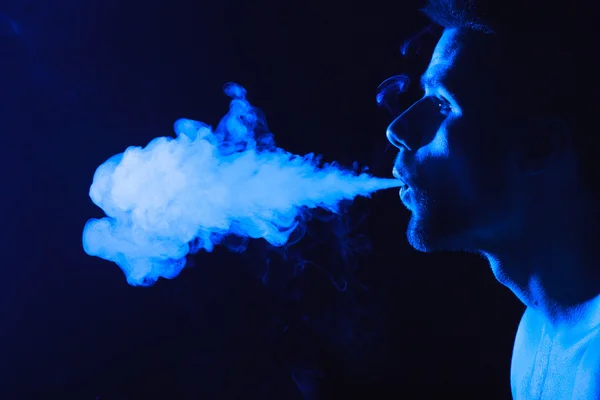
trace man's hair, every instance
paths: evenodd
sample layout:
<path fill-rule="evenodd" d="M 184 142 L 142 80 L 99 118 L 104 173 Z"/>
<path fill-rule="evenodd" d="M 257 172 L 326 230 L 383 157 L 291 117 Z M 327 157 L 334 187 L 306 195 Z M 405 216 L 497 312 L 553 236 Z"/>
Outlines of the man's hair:
<path fill-rule="evenodd" d="M 596 94 L 600 88 L 595 59 L 598 35 L 592 20 L 595 8 L 590 0 L 581 0 L 571 3 L 562 1 L 520 0 L 430 0 L 422 10 L 432 21 L 446 28 L 457 28 L 491 36 L 505 51 L 506 65 L 512 64 L 510 79 L 514 79 L 519 90 L 510 99 L 516 103 L 523 102 L 528 112 L 563 118 L 574 131 L 573 139 L 578 156 L 579 169 L 588 188 L 600 193 L 598 181 L 598 155 L 594 149 L 596 122 L 600 113 L 596 106 Z"/>

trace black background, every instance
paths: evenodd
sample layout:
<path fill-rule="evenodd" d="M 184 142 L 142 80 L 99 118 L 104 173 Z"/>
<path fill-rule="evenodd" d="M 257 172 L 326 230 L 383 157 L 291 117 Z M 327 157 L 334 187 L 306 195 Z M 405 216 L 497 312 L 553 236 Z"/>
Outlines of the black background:
<path fill-rule="evenodd" d="M 377 84 L 393 74 L 406 73 L 415 79 L 425 67 L 437 36 L 427 33 L 402 57 L 399 46 L 429 24 L 414 1 L 324 2 L 227 1 L 3 0 L 0 4 L 0 115 L 3 230 L 0 290 L 0 399 L 301 399 L 301 392 L 291 377 L 302 378 L 306 399 L 362 398 L 369 399 L 510 398 L 509 371 L 513 339 L 523 307 L 508 289 L 498 284 L 484 261 L 467 254 L 418 254 L 407 245 L 404 234 L 408 215 L 394 190 L 377 193 L 370 200 L 358 199 L 349 215 L 333 225 L 366 218 L 356 229 L 371 241 L 371 251 L 352 258 L 359 265 L 355 275 L 367 288 L 353 284 L 344 292 L 336 291 L 321 269 L 307 267 L 300 277 L 290 279 L 291 263 L 277 262 L 280 276 L 265 285 L 261 280 L 266 260 L 265 246 L 256 242 L 245 255 L 222 251 L 194 256 L 195 265 L 175 279 L 147 288 L 129 287 L 117 265 L 84 254 L 80 236 L 87 218 L 102 216 L 87 195 L 96 166 L 130 145 L 146 145 L 153 137 L 171 135 L 174 119 L 187 117 L 214 124 L 227 112 L 228 100 L 220 88 L 230 80 L 247 88 L 250 101 L 264 111 L 279 146 L 298 154 L 315 152 L 348 166 L 357 161 L 379 176 L 390 177 L 395 150 L 387 145 L 384 133 L 391 116 L 375 105 Z M 321 241 L 323 245 L 307 254 L 308 236 L 293 251 L 331 270 L 339 269 L 331 256 L 342 241 Z M 414 89 L 401 100 L 408 105 L 420 94 Z"/>

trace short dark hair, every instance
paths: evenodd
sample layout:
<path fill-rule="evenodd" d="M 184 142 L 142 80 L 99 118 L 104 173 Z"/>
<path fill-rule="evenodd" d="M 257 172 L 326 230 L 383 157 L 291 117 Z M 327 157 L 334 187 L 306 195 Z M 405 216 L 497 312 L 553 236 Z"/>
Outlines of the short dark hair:
<path fill-rule="evenodd" d="M 517 70 L 521 70 L 519 86 L 527 88 L 531 96 L 528 100 L 536 110 L 531 112 L 545 111 L 553 116 L 562 117 L 573 128 L 573 138 L 578 157 L 579 168 L 584 182 L 599 194 L 598 152 L 594 149 L 596 132 L 594 131 L 598 113 L 595 96 L 600 86 L 596 66 L 595 56 L 598 34 L 592 19 L 595 14 L 591 0 L 580 0 L 572 4 L 563 1 L 521 0 L 429 0 L 421 10 L 434 22 L 445 28 L 458 28 L 492 36 L 498 42 L 503 43 L 502 47 L 508 50 Z M 516 102 L 520 101 L 519 96 L 514 96 Z"/>

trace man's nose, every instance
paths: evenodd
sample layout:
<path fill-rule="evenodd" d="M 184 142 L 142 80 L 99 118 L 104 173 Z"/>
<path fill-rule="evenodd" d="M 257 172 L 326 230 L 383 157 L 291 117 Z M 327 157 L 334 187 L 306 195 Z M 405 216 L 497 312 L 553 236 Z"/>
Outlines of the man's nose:
<path fill-rule="evenodd" d="M 424 117 L 420 111 L 423 105 L 421 100 L 415 103 L 394 120 L 388 127 L 386 131 L 387 138 L 390 143 L 399 149 L 403 148 L 410 151 L 415 151 L 420 147 L 423 140 L 425 125 Z"/>

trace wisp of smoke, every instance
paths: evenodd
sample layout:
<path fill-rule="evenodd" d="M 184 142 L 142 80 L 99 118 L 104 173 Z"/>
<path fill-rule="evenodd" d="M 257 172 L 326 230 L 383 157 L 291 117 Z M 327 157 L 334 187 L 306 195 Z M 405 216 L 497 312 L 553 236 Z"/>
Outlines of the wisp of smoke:
<path fill-rule="evenodd" d="M 88 220 L 83 232 L 83 247 L 87 254 L 115 262 L 123 271 L 130 285 L 150 286 L 161 277 L 170 279 L 177 276 L 185 266 L 186 255 L 203 250 L 210 252 L 228 235 L 236 235 L 245 239 L 262 238 L 273 246 L 284 246 L 302 222 L 299 216 L 302 210 L 320 208 L 336 214 L 340 201 L 368 195 L 377 190 L 401 186 L 397 180 L 377 178 L 340 167 L 334 163 L 321 165 L 320 157 L 310 154 L 303 156 L 291 154 L 276 146 L 262 113 L 247 101 L 245 88 L 231 82 L 223 89 L 231 99 L 229 111 L 214 130 L 204 123 L 188 119 L 179 119 L 173 124 L 177 137 L 160 137 L 153 140 L 145 147 L 129 147 L 123 153 L 113 156 L 97 168 L 89 193 L 91 200 L 105 212 L 106 218 Z M 231 250 L 243 251 L 244 245 Z"/>

